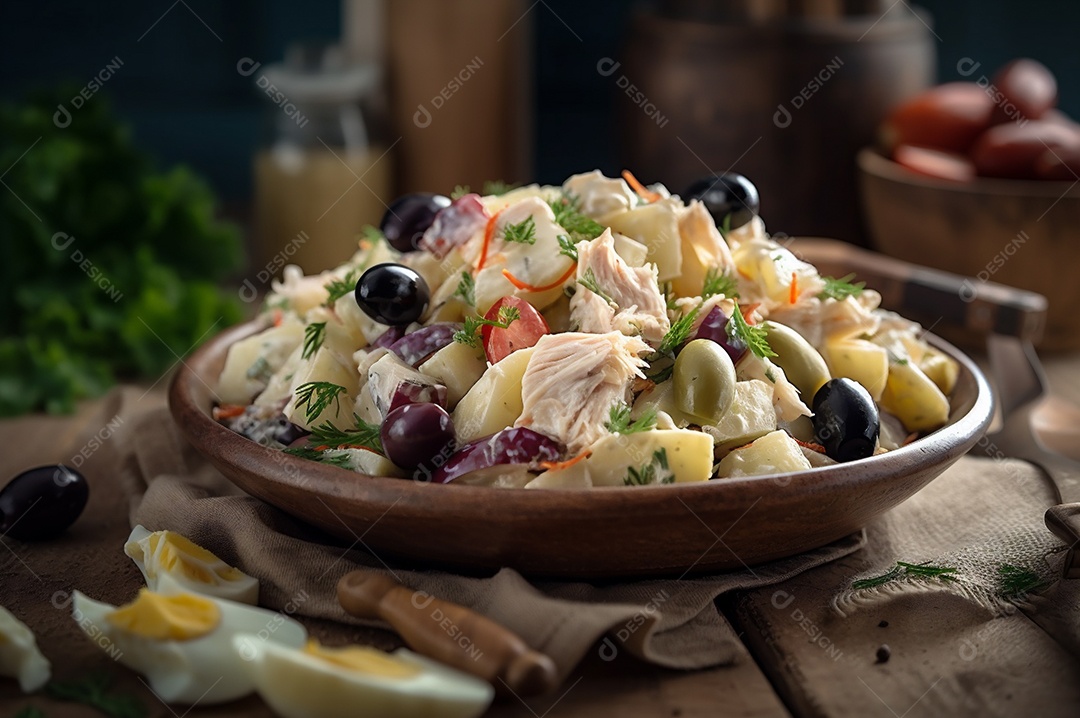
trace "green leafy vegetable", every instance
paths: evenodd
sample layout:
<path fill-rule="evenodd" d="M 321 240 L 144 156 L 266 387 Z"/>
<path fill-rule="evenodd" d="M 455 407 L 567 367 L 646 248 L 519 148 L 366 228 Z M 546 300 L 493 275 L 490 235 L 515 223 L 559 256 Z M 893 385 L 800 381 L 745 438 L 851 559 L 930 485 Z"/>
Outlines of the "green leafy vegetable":
<path fill-rule="evenodd" d="M 560 254 L 564 255 L 570 258 L 575 262 L 577 262 L 579 257 L 578 251 L 575 243 L 566 235 L 558 235 L 557 238 L 560 248 Z"/>
<path fill-rule="evenodd" d="M 295 407 L 305 407 L 305 417 L 309 423 L 319 416 L 333 403 L 340 409 L 340 395 L 347 392 L 345 387 L 329 382 L 309 382 L 297 387 L 295 394 Z"/>
<path fill-rule="evenodd" d="M 741 340 L 754 355 L 760 358 L 773 357 L 777 356 L 768 344 L 766 327 L 762 325 L 752 326 L 747 323 L 740 310 L 737 306 L 727 326 L 727 332 L 731 338 Z"/>
<path fill-rule="evenodd" d="M 312 427 L 310 439 L 311 443 L 317 445 L 324 445 L 336 448 L 344 446 L 357 447 L 363 447 L 379 453 L 383 453 L 380 437 L 380 427 L 375 424 L 370 424 L 361 419 L 358 415 L 354 414 L 354 425 L 346 429 L 338 429 L 333 423 L 328 422 Z"/>
<path fill-rule="evenodd" d="M 585 271 L 580 279 L 577 280 L 579 284 L 600 297 L 610 304 L 614 303 L 613 299 L 601 289 L 592 269 L 590 268 Z"/>
<path fill-rule="evenodd" d="M 0 187 L 0 232 L 6 251 L 0 266 L 0 396 L 0 417 L 38 410 L 68 412 L 78 400 L 101 394 L 119 380 L 145 378 L 154 381 L 216 328 L 238 322 L 242 316 L 238 299 L 220 292 L 217 283 L 237 270 L 242 256 L 238 229 L 217 219 L 215 198 L 206 183 L 181 166 L 163 172 L 133 143 L 100 94 L 84 104 L 64 129 L 54 125 L 53 115 L 78 89 L 66 88 L 22 104 L 0 106 L 0 169 L 5 187 Z"/>
<path fill-rule="evenodd" d="M 536 241 L 536 229 L 534 216 L 530 215 L 524 220 L 516 224 L 509 224 L 504 227 L 502 235 L 503 239 L 508 242 L 519 243 L 534 245 Z"/>
<path fill-rule="evenodd" d="M 690 312 L 676 319 L 663 337 L 657 353 L 662 355 L 671 354 L 689 339 L 690 335 L 694 328 L 694 323 L 702 307 L 698 306 Z"/>
<path fill-rule="evenodd" d="M 327 322 L 314 322 L 305 327 L 305 332 L 301 357 L 303 359 L 308 359 L 312 357 L 324 343 Z"/>
<path fill-rule="evenodd" d="M 475 306 L 475 280 L 468 271 L 464 271 L 453 296 L 460 297 L 464 302 L 470 306 Z"/>
<path fill-rule="evenodd" d="M 629 486 L 634 485 L 669 484 L 674 482 L 674 476 L 670 471 L 665 447 L 655 450 L 650 461 L 638 468 L 630 467 L 624 480 L 624 484 Z"/>
<path fill-rule="evenodd" d="M 580 241 L 594 239 L 604 232 L 604 227 L 584 214 L 579 210 L 579 200 L 572 195 L 564 194 L 558 198 L 548 202 L 554 214 L 555 221 L 569 233 L 569 238 L 575 245 Z"/>
<path fill-rule="evenodd" d="M 1015 599 L 1022 598 L 1030 593 L 1038 591 L 1049 586 L 1050 582 L 1045 580 L 1038 574 L 1031 570 L 1003 563 L 998 569 L 1000 583 L 999 590 L 1002 597 L 1008 599 Z"/>
<path fill-rule="evenodd" d="M 483 326 L 491 326 L 497 328 L 508 328 L 512 322 L 520 319 L 520 311 L 515 307 L 505 305 L 500 308 L 496 321 L 477 316 L 466 317 L 464 321 L 464 327 L 453 334 L 453 341 L 479 349 L 481 340 L 481 330 Z"/>
<path fill-rule="evenodd" d="M 951 575 L 958 570 L 952 567 L 933 566 L 926 562 L 918 564 L 914 564 L 898 561 L 895 566 L 882 575 L 852 582 L 852 589 L 859 590 L 877 587 L 891 582 L 903 576 L 913 576 L 929 578 L 936 578 L 947 581 L 957 580 Z"/>
<path fill-rule="evenodd" d="M 383 233 L 380 229 L 370 225 L 367 225 L 362 228 L 361 233 L 364 240 L 374 245 L 380 242 L 385 241 L 385 237 Z"/>
<path fill-rule="evenodd" d="M 488 180 L 483 183 L 482 189 L 483 195 L 492 195 L 496 196 L 505 194 L 510 191 L 516 188 L 517 184 L 508 183 L 501 180 Z"/>
<path fill-rule="evenodd" d="M 648 407 L 637 420 L 631 420 L 631 407 L 620 401 L 611 407 L 608 421 L 605 425 L 609 432 L 627 435 L 650 430 L 655 427 L 657 418 L 657 411 L 655 407 Z"/>
<path fill-rule="evenodd" d="M 324 303 L 325 306 L 333 306 L 337 300 L 355 291 L 357 282 L 364 268 L 362 265 L 358 267 L 354 267 L 347 272 L 344 278 L 335 279 L 328 283 L 325 287 L 328 293 L 328 297 Z"/>
<path fill-rule="evenodd" d="M 865 288 L 865 282 L 861 282 L 853 283 L 851 280 L 855 279 L 855 274 L 851 273 L 839 279 L 828 277 L 822 277 L 826 287 L 817 295 L 821 299 L 831 298 L 840 301 L 849 296 L 859 296 Z"/>
<path fill-rule="evenodd" d="M 469 185 L 455 185 L 455 189 L 451 192 L 450 196 L 452 200 L 457 200 L 471 192 Z"/>
<path fill-rule="evenodd" d="M 737 298 L 739 295 L 737 289 L 737 280 L 731 274 L 722 272 L 717 268 L 713 267 L 708 270 L 704 279 L 703 287 L 701 295 L 703 299 L 707 299 L 713 296 L 720 295 L 730 298 Z"/>
<path fill-rule="evenodd" d="M 66 682 L 52 682 L 46 685 L 45 693 L 54 700 L 79 703 L 96 709 L 111 718 L 143 718 L 149 714 L 145 706 L 136 696 L 111 692 L 112 678 L 103 674 L 97 674 L 84 678 Z"/>

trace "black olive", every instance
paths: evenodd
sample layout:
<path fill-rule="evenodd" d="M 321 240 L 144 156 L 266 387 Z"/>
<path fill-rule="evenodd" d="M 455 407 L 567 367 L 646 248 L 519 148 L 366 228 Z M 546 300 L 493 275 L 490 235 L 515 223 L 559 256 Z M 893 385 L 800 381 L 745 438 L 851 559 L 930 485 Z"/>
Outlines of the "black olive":
<path fill-rule="evenodd" d="M 861 384 L 848 378 L 836 378 L 825 383 L 818 391 L 813 400 L 815 440 L 824 447 L 828 456 L 839 462 L 851 461 L 872 456 L 875 450 L 880 427 L 878 410 L 871 396 Z"/>
<path fill-rule="evenodd" d="M 758 190 L 746 177 L 736 173 L 726 173 L 721 175 L 708 176 L 694 182 L 683 194 L 684 201 L 688 204 L 693 199 L 700 200 L 713 217 L 717 227 L 734 229 L 749 223 L 759 212 L 760 207 Z"/>
<path fill-rule="evenodd" d="M 79 472 L 61 465 L 49 465 L 35 468 L 22 472 L 9 482 L 0 493 L 0 534 L 22 541 L 44 540 L 57 536 L 75 522 L 86 506 L 89 492 L 87 481 Z"/>
<path fill-rule="evenodd" d="M 392 263 L 383 263 L 371 267 L 362 274 L 357 283 L 355 291 L 355 298 L 358 305 L 373 320 L 386 325 L 406 325 L 419 319 L 426 309 L 430 299 L 430 291 L 424 279 L 412 269 L 404 265 Z"/>
<path fill-rule="evenodd" d="M 419 242 L 426 230 L 431 226 L 438 211 L 449 206 L 451 202 L 450 198 L 432 193 L 413 193 L 400 196 L 389 206 L 380 223 L 380 229 L 390 245 L 399 252 L 410 252 L 419 248 Z"/>

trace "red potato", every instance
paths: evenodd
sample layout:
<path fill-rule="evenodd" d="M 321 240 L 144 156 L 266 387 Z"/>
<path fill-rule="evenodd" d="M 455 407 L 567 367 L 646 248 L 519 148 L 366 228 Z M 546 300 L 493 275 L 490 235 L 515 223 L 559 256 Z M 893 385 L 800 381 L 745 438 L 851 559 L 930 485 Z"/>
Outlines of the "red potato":
<path fill-rule="evenodd" d="M 1055 77 L 1045 66 L 1034 60 L 1023 58 L 1012 61 L 1001 68 L 991 81 L 1001 95 L 993 110 L 993 120 L 995 124 L 1011 121 L 1036 120 L 1041 118 L 1057 104 L 1058 90 Z"/>
<path fill-rule="evenodd" d="M 1035 120 L 1022 125 L 1014 123 L 998 125 L 986 131 L 977 141 L 971 152 L 971 157 L 979 174 L 983 176 L 1022 179 L 1040 179 L 1040 160 L 1049 150 L 1061 155 L 1065 153 L 1071 154 L 1080 148 L 1080 130 L 1062 124 Z"/>
<path fill-rule="evenodd" d="M 975 164 L 967 157 L 960 154 L 933 149 L 908 145 L 900 145 L 894 152 L 894 158 L 897 163 L 914 172 L 928 176 L 951 181 L 964 182 L 972 180 L 976 175 Z"/>
<path fill-rule="evenodd" d="M 890 152 L 900 145 L 912 145 L 962 153 L 967 151 L 982 132 L 991 126 L 994 103 L 986 91 L 975 83 L 955 82 L 935 87 L 915 97 L 894 109 L 881 128 L 881 141 Z"/>

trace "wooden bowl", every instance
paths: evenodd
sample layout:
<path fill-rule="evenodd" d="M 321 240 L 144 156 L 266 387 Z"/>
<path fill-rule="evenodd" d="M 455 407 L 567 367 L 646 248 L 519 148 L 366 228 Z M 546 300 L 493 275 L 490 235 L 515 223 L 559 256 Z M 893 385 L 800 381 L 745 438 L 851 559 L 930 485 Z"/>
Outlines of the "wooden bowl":
<path fill-rule="evenodd" d="M 1049 302 L 1046 328 L 1039 348 L 1051 350 L 1080 349 L 1080 285 L 1071 274 L 1080 263 L 1080 183 L 978 178 L 969 183 L 950 182 L 915 174 L 870 148 L 862 150 L 857 157 L 864 214 L 874 247 L 887 255 L 971 277 L 966 298 L 971 300 L 988 280 L 1044 294 Z"/>
<path fill-rule="evenodd" d="M 223 331 L 194 353 L 173 380 L 170 390 L 171 411 L 186 438 L 238 487 L 351 543 L 357 542 L 384 560 L 470 573 L 490 573 L 509 566 L 529 576 L 591 580 L 693 574 L 740 568 L 796 554 L 839 540 L 914 494 L 976 444 L 993 416 L 991 391 L 975 364 L 954 347 L 932 336 L 929 341 L 959 362 L 961 369 L 947 426 L 889 454 L 795 474 L 724 479 L 695 484 L 578 490 L 518 490 L 422 483 L 404 479 L 362 476 L 334 466 L 299 459 L 257 444 L 216 423 L 211 416 L 214 387 L 230 345 L 262 328 L 251 322 Z"/>

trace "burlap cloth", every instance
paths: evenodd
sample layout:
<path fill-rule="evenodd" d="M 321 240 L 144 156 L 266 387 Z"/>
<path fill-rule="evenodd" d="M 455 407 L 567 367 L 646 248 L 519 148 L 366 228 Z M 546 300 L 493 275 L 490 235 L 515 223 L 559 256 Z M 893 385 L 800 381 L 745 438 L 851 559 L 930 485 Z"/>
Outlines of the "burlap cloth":
<path fill-rule="evenodd" d="M 395 577 L 411 588 L 473 608 L 520 635 L 530 646 L 551 656 L 564 679 L 598 640 L 606 658 L 622 648 L 647 661 L 670 668 L 691 669 L 730 663 L 736 658 L 738 642 L 735 632 L 714 606 L 714 599 L 725 592 L 775 583 L 857 550 L 865 541 L 860 533 L 812 552 L 753 569 L 680 580 L 652 580 L 597 586 L 586 583 L 531 582 L 509 567 L 482 579 L 392 566 Z M 365 623 L 346 614 L 336 601 L 335 585 L 342 575 L 359 567 L 386 571 L 381 559 L 355 547 L 351 548 L 280 510 L 240 492 L 184 441 L 164 405 L 121 393 L 116 413 L 123 420 L 114 437 L 117 468 L 130 502 L 130 523 L 153 530 L 170 529 L 181 533 L 260 580 L 260 603 L 267 608 L 345 623 Z"/>

